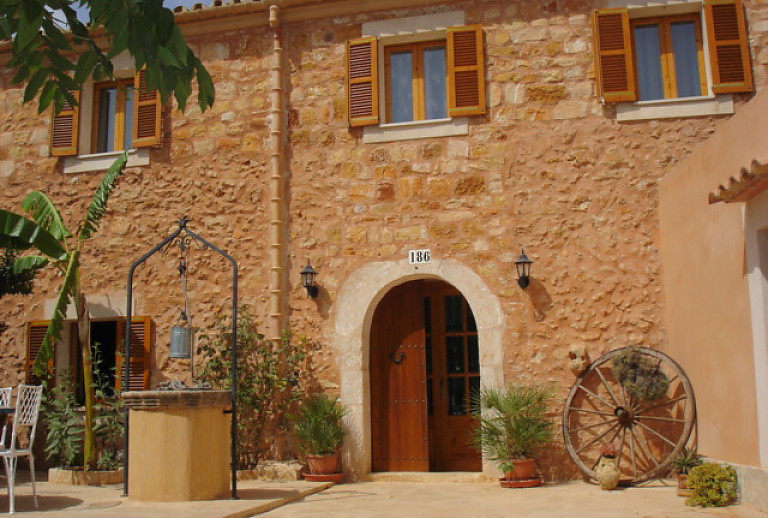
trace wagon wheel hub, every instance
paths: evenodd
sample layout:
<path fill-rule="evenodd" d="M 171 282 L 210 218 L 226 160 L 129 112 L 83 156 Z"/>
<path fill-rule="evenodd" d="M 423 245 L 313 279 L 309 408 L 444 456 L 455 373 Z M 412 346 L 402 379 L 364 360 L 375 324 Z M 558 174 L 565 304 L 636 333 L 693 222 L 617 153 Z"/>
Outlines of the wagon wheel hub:
<path fill-rule="evenodd" d="M 634 422 L 635 418 L 635 414 L 633 411 L 620 406 L 614 410 L 614 414 L 618 419 L 619 424 L 625 428 L 631 427 Z"/>

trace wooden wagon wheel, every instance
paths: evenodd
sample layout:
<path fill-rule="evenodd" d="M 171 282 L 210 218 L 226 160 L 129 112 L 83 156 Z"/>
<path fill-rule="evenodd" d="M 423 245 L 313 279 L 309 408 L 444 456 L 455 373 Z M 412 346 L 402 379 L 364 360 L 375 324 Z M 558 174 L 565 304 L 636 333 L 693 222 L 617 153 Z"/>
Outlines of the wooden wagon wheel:
<path fill-rule="evenodd" d="M 671 468 L 671 463 L 688 441 L 694 425 L 696 412 L 694 395 L 691 383 L 680 366 L 665 353 L 639 346 L 637 350 L 641 357 L 658 366 L 670 382 L 666 394 L 650 402 L 645 402 L 630 394 L 616 379 L 612 371 L 612 363 L 626 348 L 611 351 L 592 363 L 578 378 L 568 394 L 563 413 L 563 434 L 567 451 L 580 470 L 590 479 L 595 480 L 594 470 L 600 458 L 600 449 L 603 443 L 610 442 L 618 449 L 616 457 L 622 484 L 631 485 L 667 475 Z"/>

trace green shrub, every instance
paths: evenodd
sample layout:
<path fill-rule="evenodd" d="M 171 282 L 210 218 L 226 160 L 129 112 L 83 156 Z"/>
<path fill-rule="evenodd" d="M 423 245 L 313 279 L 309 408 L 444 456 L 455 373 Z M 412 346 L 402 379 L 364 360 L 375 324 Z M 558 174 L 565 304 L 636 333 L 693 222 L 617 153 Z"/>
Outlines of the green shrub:
<path fill-rule="evenodd" d="M 688 476 L 688 485 L 695 493 L 686 500 L 686 505 L 698 505 L 706 507 L 716 507 L 729 505 L 736 502 L 738 487 L 738 480 L 736 472 L 732 466 L 713 463 L 705 463 L 691 469 Z"/>
<path fill-rule="evenodd" d="M 301 403 L 298 410 L 298 414 L 290 418 L 293 424 L 293 432 L 298 442 L 301 452 L 307 455 L 325 455 L 335 453 L 341 445 L 346 434 L 346 429 L 344 423 L 344 418 L 348 410 L 335 399 L 322 393 L 311 397 Z"/>

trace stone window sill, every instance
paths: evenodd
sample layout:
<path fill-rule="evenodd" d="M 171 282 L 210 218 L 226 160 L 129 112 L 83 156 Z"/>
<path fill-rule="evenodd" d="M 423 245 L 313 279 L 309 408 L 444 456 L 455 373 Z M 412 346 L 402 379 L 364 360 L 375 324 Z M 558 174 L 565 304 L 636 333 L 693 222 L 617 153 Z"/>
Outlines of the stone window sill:
<path fill-rule="evenodd" d="M 682 118 L 730 114 L 734 113 L 732 95 L 694 97 L 683 99 L 669 99 L 654 101 L 647 101 L 616 103 L 616 113 L 618 121 L 630 121 L 673 118 Z"/>
<path fill-rule="evenodd" d="M 63 173 L 69 174 L 99 171 L 106 171 L 123 151 L 105 153 L 81 155 L 74 157 L 65 157 Z M 146 166 L 150 164 L 150 151 L 147 147 L 146 148 L 132 149 L 128 151 L 128 159 L 127 166 L 131 167 Z"/>

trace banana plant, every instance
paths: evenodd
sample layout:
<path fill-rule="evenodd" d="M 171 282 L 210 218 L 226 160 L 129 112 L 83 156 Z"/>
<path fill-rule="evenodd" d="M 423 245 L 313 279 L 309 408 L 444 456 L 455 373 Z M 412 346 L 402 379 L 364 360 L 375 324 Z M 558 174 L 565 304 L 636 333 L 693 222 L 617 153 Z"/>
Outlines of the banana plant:
<path fill-rule="evenodd" d="M 52 200 L 41 191 L 31 191 L 22 202 L 22 208 L 31 219 L 0 208 L 0 247 L 22 250 L 34 249 L 40 254 L 18 257 L 14 264 L 14 272 L 38 269 L 51 264 L 63 274 L 63 281 L 49 325 L 34 363 L 35 374 L 43 376 L 47 371 L 49 362 L 53 357 L 55 343 L 61 339 L 61 331 L 68 307 L 73 302 L 76 310 L 79 342 L 82 346 L 82 364 L 84 376 L 85 402 L 85 429 L 83 445 L 84 466 L 87 470 L 95 466 L 96 458 L 93 407 L 94 403 L 94 389 L 90 340 L 90 320 L 85 296 L 82 289 L 80 270 L 80 259 L 85 244 L 97 230 L 106 209 L 109 196 L 127 163 L 127 153 L 123 152 L 106 172 L 95 192 L 93 198 L 74 235 L 67 229 L 59 212 Z"/>

